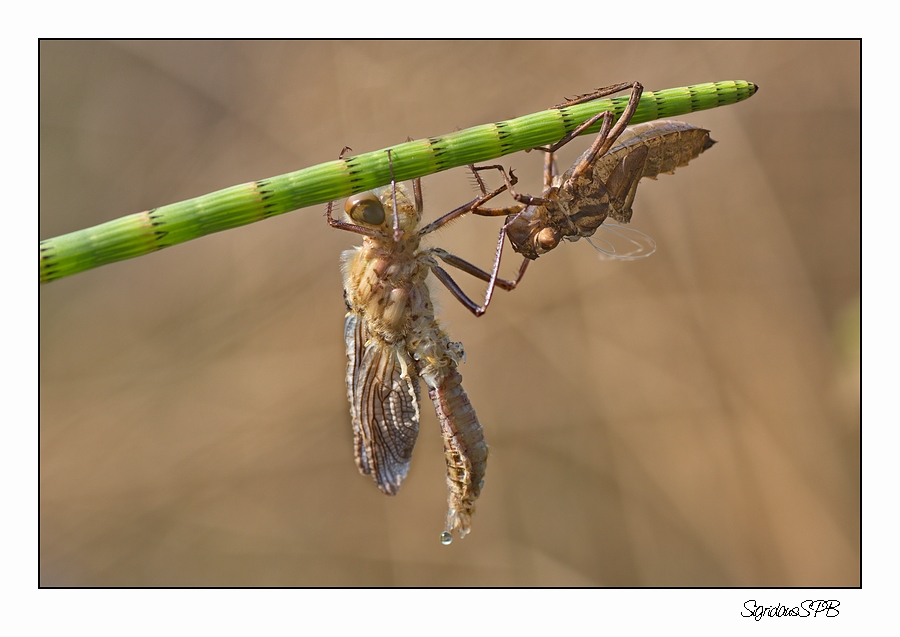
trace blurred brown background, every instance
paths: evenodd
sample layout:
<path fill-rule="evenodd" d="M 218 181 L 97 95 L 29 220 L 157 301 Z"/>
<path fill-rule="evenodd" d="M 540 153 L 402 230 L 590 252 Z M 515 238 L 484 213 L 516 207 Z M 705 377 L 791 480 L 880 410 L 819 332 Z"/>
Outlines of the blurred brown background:
<path fill-rule="evenodd" d="M 641 183 L 632 225 L 656 238 L 660 250 L 642 262 L 602 261 L 585 242 L 565 245 L 535 263 L 517 292 L 498 292 L 488 314 L 477 320 L 442 290 L 437 293 L 445 326 L 466 347 L 465 382 L 492 451 L 471 535 L 447 548 L 438 542 L 446 507 L 445 469 L 437 423 L 426 396 L 420 437 L 409 477 L 397 498 L 384 497 L 354 466 L 344 382 L 343 315 L 339 254 L 360 239 L 326 226 L 321 205 L 51 283 L 40 289 L 40 580 L 42 585 L 377 585 L 851 586 L 860 584 L 859 349 L 860 239 L 860 45 L 856 42 L 106 42 L 40 43 L 40 237 L 51 237 L 145 209 L 334 159 L 345 144 L 360 152 L 542 110 L 568 96 L 615 82 L 641 80 L 648 91 L 725 79 L 749 79 L 762 87 L 750 101 L 682 118 L 710 129 L 719 144 L 677 174 Z M 467 219 L 438 234 L 433 241 L 485 266 L 491 261 L 497 220 Z M 427 219 L 474 196 L 463 170 L 425 178 Z M 539 192 L 541 156 L 518 153 L 502 160 L 517 169 L 523 192 Z M 562 154 L 565 166 L 590 143 L 580 138 Z M 484 288 L 464 280 L 473 296 Z"/>

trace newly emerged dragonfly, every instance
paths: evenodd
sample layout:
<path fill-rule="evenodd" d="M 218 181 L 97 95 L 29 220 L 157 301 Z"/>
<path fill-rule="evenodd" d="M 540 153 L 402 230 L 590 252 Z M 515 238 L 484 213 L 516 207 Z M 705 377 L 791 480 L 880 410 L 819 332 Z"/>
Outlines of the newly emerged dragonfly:
<path fill-rule="evenodd" d="M 449 213 L 419 229 L 423 206 L 419 179 L 414 181 L 412 195 L 392 178 L 391 185 L 349 197 L 344 207 L 349 221 L 335 220 L 329 203 L 326 214 L 330 226 L 364 235 L 363 245 L 343 252 L 344 289 L 347 311 L 344 331 L 348 358 L 347 381 L 357 466 L 362 474 L 371 475 L 380 490 L 389 495 L 396 494 L 407 474 L 419 426 L 419 377 L 424 381 L 435 407 L 444 442 L 449 496 L 447 519 L 441 542 L 449 544 L 455 530 L 462 538 L 469 532 L 474 506 L 483 485 L 488 450 L 479 421 L 462 385 L 458 366 L 465 356 L 461 343 L 453 342 L 437 322 L 426 279 L 430 271 L 469 309 L 477 307 L 437 262 L 437 258 L 487 282 L 491 275 L 440 248 L 420 248 L 421 237 L 476 208 L 504 190 L 506 185 Z M 496 280 L 500 288 L 513 289 L 514 282 Z"/>
<path fill-rule="evenodd" d="M 593 235 L 608 217 L 620 223 L 628 223 L 632 216 L 632 207 L 640 180 L 645 177 L 654 179 L 660 174 L 674 172 L 676 168 L 684 166 L 714 144 L 709 131 L 684 122 L 661 120 L 625 127 L 621 126 L 639 100 L 640 85 L 635 83 L 629 105 L 621 119 L 611 128 L 606 112 L 598 114 L 605 119 L 601 130 L 591 147 L 562 175 L 557 175 L 555 152 L 575 136 L 570 135 L 550 147 L 538 149 L 545 151 L 544 188 L 541 198 L 523 195 L 514 191 L 515 178 L 501 166 L 472 167 L 474 171 L 497 169 L 502 173 L 510 194 L 519 203 L 509 207 L 493 209 L 479 208 L 471 212 L 486 216 L 507 216 L 499 237 L 492 276 L 483 304 L 475 313 L 483 314 L 490 301 L 502 254 L 504 237 L 508 236 L 513 249 L 525 257 L 515 282 L 519 281 L 529 262 L 558 246 L 561 240 L 576 241 L 583 237 L 602 252 L 607 252 L 590 241 Z M 632 254 L 614 255 L 625 259 L 644 256 L 656 249 L 654 241 L 642 233 L 629 231 L 645 238 L 623 237 L 638 248 Z M 613 233 L 621 236 L 628 230 L 614 224 Z M 619 90 L 625 85 L 617 85 L 600 91 Z M 645 251 L 642 241 L 650 248 Z"/>

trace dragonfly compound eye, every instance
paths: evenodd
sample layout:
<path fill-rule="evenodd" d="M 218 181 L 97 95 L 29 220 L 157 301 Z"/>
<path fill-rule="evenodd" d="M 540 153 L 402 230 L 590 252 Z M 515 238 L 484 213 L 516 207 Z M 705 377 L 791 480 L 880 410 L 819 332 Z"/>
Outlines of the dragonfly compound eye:
<path fill-rule="evenodd" d="M 352 220 L 358 223 L 363 223 L 376 226 L 383 224 L 385 220 L 385 214 L 383 206 L 378 197 L 373 192 L 367 192 L 354 195 L 348 198 L 345 204 L 345 211 Z"/>
<path fill-rule="evenodd" d="M 560 238 L 555 230 L 551 228 L 545 228 L 540 230 L 535 237 L 535 244 L 539 251 L 543 253 L 551 250 L 558 245 Z"/>

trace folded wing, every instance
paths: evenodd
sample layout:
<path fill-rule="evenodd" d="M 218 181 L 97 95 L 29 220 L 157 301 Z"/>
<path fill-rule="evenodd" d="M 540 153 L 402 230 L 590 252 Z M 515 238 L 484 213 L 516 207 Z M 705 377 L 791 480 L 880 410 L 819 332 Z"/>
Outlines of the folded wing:
<path fill-rule="evenodd" d="M 345 320 L 345 338 L 348 358 L 347 383 L 354 437 L 356 463 L 361 473 L 372 476 L 381 491 L 390 495 L 396 494 L 408 471 L 412 451 L 418 434 L 420 389 L 415 364 L 405 348 L 391 345 L 371 336 L 364 320 L 351 311 Z"/>

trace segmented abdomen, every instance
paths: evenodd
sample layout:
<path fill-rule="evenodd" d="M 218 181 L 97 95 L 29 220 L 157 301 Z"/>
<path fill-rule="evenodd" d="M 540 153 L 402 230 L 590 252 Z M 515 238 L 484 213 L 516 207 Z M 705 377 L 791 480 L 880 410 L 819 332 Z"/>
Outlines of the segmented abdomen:
<path fill-rule="evenodd" d="M 620 137 L 613 148 L 599 160 L 595 167 L 595 176 L 605 182 L 617 163 L 626 155 L 632 153 L 638 145 L 646 146 L 648 151 L 641 176 L 652 178 L 664 173 L 672 173 L 676 168 L 685 166 L 715 143 L 710 137 L 709 131 L 684 122 L 672 120 L 662 120 L 630 126 Z"/>
<path fill-rule="evenodd" d="M 632 215 L 632 206 L 640 179 L 646 177 L 654 179 L 660 174 L 674 172 L 676 168 L 685 166 L 715 143 L 710 137 L 709 131 L 687 123 L 670 120 L 663 120 L 631 126 L 624 131 L 613 148 L 605 155 L 599 158 L 593 168 L 593 179 L 605 185 L 609 198 L 608 216 L 621 223 L 628 223 Z"/>
<path fill-rule="evenodd" d="M 463 377 L 454 369 L 448 371 L 438 389 L 429 387 L 429 394 L 434 404 L 442 432 L 447 466 L 448 510 L 443 542 L 449 543 L 451 533 L 456 529 L 462 538 L 469 532 L 471 518 L 475 508 L 474 504 L 479 495 L 483 485 L 488 449 L 484 440 L 482 427 L 461 383 Z"/>

